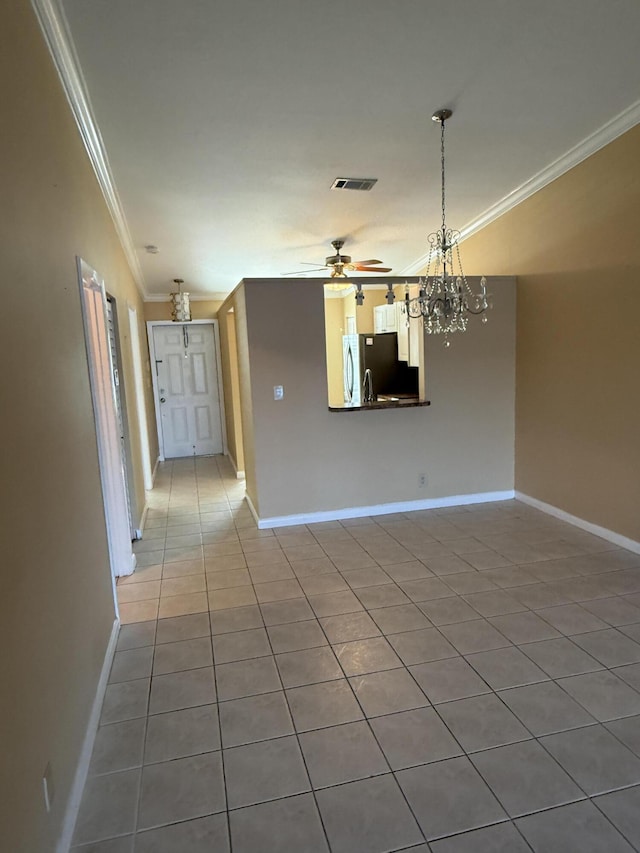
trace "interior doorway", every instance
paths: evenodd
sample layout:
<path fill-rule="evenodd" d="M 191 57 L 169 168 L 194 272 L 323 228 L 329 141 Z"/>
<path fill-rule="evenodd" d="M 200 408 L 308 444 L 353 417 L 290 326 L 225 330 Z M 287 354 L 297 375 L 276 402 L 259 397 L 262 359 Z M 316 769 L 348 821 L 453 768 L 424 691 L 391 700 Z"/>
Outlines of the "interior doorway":
<path fill-rule="evenodd" d="M 95 270 L 79 257 L 77 263 L 89 374 L 96 430 L 102 491 L 112 576 L 116 577 L 131 574 L 135 566 L 135 557 L 132 552 L 130 525 L 124 461 L 122 451 L 122 434 L 118 421 L 115 380 L 109 338 L 106 295 L 103 281 Z"/>
<path fill-rule="evenodd" d="M 161 460 L 184 457 L 223 454 L 226 446 L 220 373 L 220 353 L 217 320 L 184 323 L 153 321 L 147 322 L 158 431 L 158 441 Z"/>

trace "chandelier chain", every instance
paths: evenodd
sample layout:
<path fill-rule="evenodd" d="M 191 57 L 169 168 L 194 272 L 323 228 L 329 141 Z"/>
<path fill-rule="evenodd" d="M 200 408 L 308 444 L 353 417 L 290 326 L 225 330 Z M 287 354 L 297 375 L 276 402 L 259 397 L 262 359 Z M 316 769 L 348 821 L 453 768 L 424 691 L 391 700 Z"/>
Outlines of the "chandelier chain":
<path fill-rule="evenodd" d="M 444 241 L 444 236 L 446 233 L 446 228 L 445 211 L 446 207 L 445 202 L 445 121 L 444 118 L 441 122 L 441 200 L 442 222 L 443 243 Z"/>

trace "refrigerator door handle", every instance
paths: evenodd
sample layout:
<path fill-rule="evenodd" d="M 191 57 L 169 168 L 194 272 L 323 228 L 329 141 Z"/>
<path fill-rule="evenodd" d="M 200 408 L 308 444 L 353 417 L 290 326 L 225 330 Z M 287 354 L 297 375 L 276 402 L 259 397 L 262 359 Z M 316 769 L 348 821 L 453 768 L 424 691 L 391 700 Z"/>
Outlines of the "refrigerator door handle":
<path fill-rule="evenodd" d="M 346 377 L 345 389 L 347 400 L 347 402 L 352 402 L 353 398 L 354 374 L 353 356 L 352 352 L 351 345 L 348 345 L 347 350 Z"/>

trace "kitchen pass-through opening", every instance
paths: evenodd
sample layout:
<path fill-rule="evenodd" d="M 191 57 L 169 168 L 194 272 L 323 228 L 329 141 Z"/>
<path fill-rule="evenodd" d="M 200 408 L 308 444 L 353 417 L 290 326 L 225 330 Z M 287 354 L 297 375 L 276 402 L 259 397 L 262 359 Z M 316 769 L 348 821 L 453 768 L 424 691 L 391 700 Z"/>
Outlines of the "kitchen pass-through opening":
<path fill-rule="evenodd" d="M 328 393 L 328 404 L 331 409 L 363 407 L 423 399 L 424 377 L 424 352 L 422 323 L 408 319 L 404 307 L 405 289 L 416 285 L 394 285 L 395 302 L 387 304 L 388 285 L 384 284 L 363 285 L 364 300 L 361 306 L 356 304 L 356 288 L 352 282 L 346 280 L 338 284 L 325 284 L 325 327 Z"/>

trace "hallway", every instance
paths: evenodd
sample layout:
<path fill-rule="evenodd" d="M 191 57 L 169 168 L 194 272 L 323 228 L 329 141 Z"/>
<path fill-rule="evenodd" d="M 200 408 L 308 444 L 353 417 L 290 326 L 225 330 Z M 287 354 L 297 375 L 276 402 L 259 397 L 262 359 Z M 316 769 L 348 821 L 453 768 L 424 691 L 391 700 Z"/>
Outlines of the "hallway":
<path fill-rule="evenodd" d="M 227 459 L 214 457 L 163 463 L 159 468 L 134 575 L 117 583 L 122 626 L 74 838 L 73 853 L 375 853 L 402 850 L 465 853 L 537 851 L 541 853 L 618 853 L 640 849 L 640 557 L 515 501 L 258 531 Z"/>

